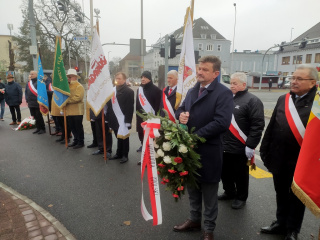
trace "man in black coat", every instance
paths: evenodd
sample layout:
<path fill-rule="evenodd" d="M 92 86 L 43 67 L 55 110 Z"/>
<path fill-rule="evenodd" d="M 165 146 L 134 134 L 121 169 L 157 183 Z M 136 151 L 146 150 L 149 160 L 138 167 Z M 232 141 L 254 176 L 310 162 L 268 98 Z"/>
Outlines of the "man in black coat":
<path fill-rule="evenodd" d="M 302 130 L 306 127 L 316 92 L 316 82 L 319 80 L 317 70 L 310 65 L 300 65 L 296 70 L 290 79 L 291 85 L 290 93 L 280 96 L 278 100 L 270 121 L 263 138 L 260 149 L 260 153 L 263 163 L 273 175 L 274 185 L 276 193 L 276 202 L 277 204 L 276 219 L 270 226 L 261 228 L 261 233 L 274 234 L 287 234 L 285 240 L 293 240 L 297 239 L 303 220 L 305 208 L 304 204 L 295 196 L 291 189 L 294 173 L 300 150 L 301 139 L 303 139 L 303 135 L 295 136 L 291 129 L 297 128 Z M 285 112 L 293 118 L 288 120 Z M 301 121 L 300 126 L 294 123 Z M 298 114 L 292 114 L 295 110 Z M 291 106 L 288 104 L 291 102 Z"/>
<path fill-rule="evenodd" d="M 20 85 L 18 83 L 14 82 L 14 78 L 12 74 L 8 74 L 7 79 L 8 83 L 5 88 L 5 100 L 7 104 L 9 107 L 12 117 L 12 122 L 8 125 L 13 125 L 18 124 L 18 126 L 21 122 L 21 115 L 20 106 L 22 102 L 22 89 Z"/>
<path fill-rule="evenodd" d="M 176 94 L 178 77 L 178 73 L 176 70 L 172 70 L 167 73 L 167 80 L 168 86 L 163 90 L 166 97 L 169 102 L 174 114 L 175 110 Z M 162 96 L 160 104 L 160 114 L 163 118 L 165 115 L 165 111 L 164 113 L 163 109 L 165 105 L 164 102 L 165 100 L 162 92 Z M 175 117 L 174 115 L 173 117 Z"/>
<path fill-rule="evenodd" d="M 142 113 L 145 111 L 149 111 L 151 105 L 151 112 L 155 114 L 157 114 L 159 110 L 161 100 L 161 96 L 162 92 L 161 91 L 158 87 L 153 84 L 152 79 L 151 73 L 148 71 L 144 71 L 141 76 L 141 86 L 138 88 L 136 98 L 136 111 Z M 141 126 L 142 120 L 137 114 L 136 116 L 136 129 L 138 133 L 139 139 L 142 145 L 143 141 L 143 130 Z M 142 146 L 137 150 L 137 152 L 141 152 L 142 148 Z M 139 161 L 138 164 L 140 163 Z"/>
<path fill-rule="evenodd" d="M 36 122 L 36 127 L 37 129 L 32 133 L 35 134 L 42 134 L 46 132 L 45 128 L 45 124 L 43 118 L 43 117 L 40 111 L 39 105 L 37 101 L 37 71 L 30 71 L 29 77 L 29 81 L 26 86 L 25 93 L 25 95 L 26 101 L 30 110 L 31 116 L 33 116 Z"/>
<path fill-rule="evenodd" d="M 217 195 L 222 167 L 222 137 L 224 132 L 229 128 L 233 110 L 233 105 L 232 92 L 227 88 L 214 79 L 218 78 L 221 62 L 216 56 L 206 56 L 199 59 L 199 69 L 197 73 L 197 81 L 196 85 L 188 91 L 187 95 L 181 106 L 177 110 L 175 114 L 180 123 L 187 125 L 189 129 L 195 127 L 194 133 L 206 139 L 206 143 L 199 143 L 198 147 L 196 150 L 201 156 L 202 168 L 198 170 L 199 175 L 198 180 L 199 189 L 187 186 L 189 196 L 190 208 L 190 219 L 180 225 L 174 226 L 174 231 L 180 232 L 194 230 L 201 230 L 202 206 L 202 199 L 204 203 L 204 231 L 203 240 L 213 240 L 213 232 L 215 228 L 218 211 L 218 202 Z"/>
<path fill-rule="evenodd" d="M 4 116 L 5 108 L 5 83 L 4 85 L 1 81 L 1 77 L 0 80 L 0 108 L 1 106 L 0 113 L 0 121 L 4 121 L 3 116 Z"/>
<path fill-rule="evenodd" d="M 254 150 L 260 141 L 265 124 L 264 117 L 264 109 L 263 104 L 259 98 L 248 92 L 247 85 L 247 79 L 246 74 L 238 72 L 231 75 L 230 88 L 233 94 L 234 106 L 235 106 L 233 110 L 234 121 L 228 131 L 224 134 L 223 141 L 223 165 L 221 178 L 225 192 L 217 198 L 220 200 L 234 199 L 232 206 L 233 209 L 240 209 L 244 207 L 248 198 L 249 178 L 249 169 L 247 162 L 254 157 Z"/>
<path fill-rule="evenodd" d="M 118 140 L 116 153 L 110 160 L 120 159 L 120 163 L 124 163 L 128 161 L 129 145 L 129 138 L 132 120 L 133 116 L 134 106 L 134 92 L 131 88 L 127 86 L 126 81 L 126 76 L 123 72 L 118 72 L 115 76 L 115 81 L 116 85 L 114 95 L 108 103 L 107 115 L 107 119 L 109 126 L 114 132 Z"/>

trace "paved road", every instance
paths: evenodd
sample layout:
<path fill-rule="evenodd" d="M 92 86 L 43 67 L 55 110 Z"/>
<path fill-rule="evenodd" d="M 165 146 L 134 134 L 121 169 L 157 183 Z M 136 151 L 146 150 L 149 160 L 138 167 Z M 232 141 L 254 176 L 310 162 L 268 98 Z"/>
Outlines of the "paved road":
<path fill-rule="evenodd" d="M 141 192 L 140 177 L 140 168 L 135 164 L 141 156 L 135 150 L 140 146 L 137 133 L 133 133 L 130 140 L 130 147 L 129 162 L 125 164 L 120 164 L 116 161 L 109 161 L 106 165 L 101 156 L 90 156 L 91 150 L 85 148 L 77 150 L 67 149 L 60 144 L 55 142 L 56 137 L 47 135 L 33 135 L 31 131 L 16 132 L 11 130 L 8 124 L 10 120 L 6 108 L 5 122 L 0 122 L 1 141 L 0 146 L 0 181 L 29 198 L 49 212 L 56 218 L 78 239 L 89 240 L 152 239 L 161 240 L 170 239 L 185 240 L 198 239 L 200 233 L 176 233 L 171 230 L 174 225 L 183 221 L 188 217 L 188 201 L 186 195 L 179 203 L 175 203 L 170 193 L 161 188 L 161 197 L 163 213 L 163 224 L 159 226 L 152 226 L 152 222 L 145 222 L 141 216 L 140 207 Z M 223 240 L 246 239 L 266 239 L 279 240 L 284 238 L 280 236 L 268 236 L 259 234 L 259 227 L 270 224 L 275 217 L 275 193 L 273 187 L 272 178 L 257 179 L 250 176 L 250 193 L 246 208 L 235 211 L 230 208 L 231 202 L 219 202 L 219 214 L 215 233 L 216 239 Z M 316 239 L 320 223 L 307 209 L 300 237 L 300 239 Z M 90 134 L 85 134 L 85 144 L 89 146 L 92 138 Z M 277 99 L 277 93 L 265 93 L 267 98 Z M 145 199 L 149 210 L 147 185 L 145 182 Z M 264 169 L 262 163 L 258 160 L 258 167 Z M 23 114 L 28 115 L 28 110 L 24 109 Z M 126 221 L 130 221 L 130 225 L 123 224 Z"/>

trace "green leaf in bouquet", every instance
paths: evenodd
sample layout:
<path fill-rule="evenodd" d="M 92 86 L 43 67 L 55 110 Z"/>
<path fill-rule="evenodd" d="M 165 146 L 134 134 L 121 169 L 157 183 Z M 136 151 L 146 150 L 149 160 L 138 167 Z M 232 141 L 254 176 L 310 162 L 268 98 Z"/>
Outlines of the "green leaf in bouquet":
<path fill-rule="evenodd" d="M 176 167 L 179 172 L 182 172 L 184 170 L 185 166 L 185 164 L 184 163 L 180 163 L 179 165 L 178 163 Z"/>

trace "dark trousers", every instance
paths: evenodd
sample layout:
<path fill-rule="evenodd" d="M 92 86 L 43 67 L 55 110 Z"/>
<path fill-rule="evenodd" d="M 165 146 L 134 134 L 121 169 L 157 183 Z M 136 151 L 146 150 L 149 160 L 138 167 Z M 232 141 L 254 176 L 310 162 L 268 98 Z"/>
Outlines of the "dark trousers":
<path fill-rule="evenodd" d="M 61 128 L 60 123 L 59 125 L 58 117 L 56 116 L 52 116 L 53 120 L 54 120 L 56 132 L 61 132 L 62 131 Z"/>
<path fill-rule="evenodd" d="M 143 130 L 140 130 L 139 128 L 138 132 L 138 136 L 142 146 L 143 143 L 143 141 L 144 135 Z"/>
<path fill-rule="evenodd" d="M 39 130 L 45 130 L 45 125 L 42 114 L 41 113 L 39 108 L 29 108 L 30 110 L 31 116 L 33 116 L 36 122 L 36 128 Z"/>
<path fill-rule="evenodd" d="M 97 141 L 96 130 L 95 121 L 90 121 L 91 127 L 93 138 L 92 144 L 97 145 L 98 144 Z"/>
<path fill-rule="evenodd" d="M 98 148 L 100 151 L 104 151 L 103 138 L 103 134 L 102 121 L 101 119 L 97 119 L 96 121 L 95 119 L 95 129 L 97 140 Z M 106 139 L 106 148 L 107 152 L 112 153 L 112 135 L 110 131 L 109 132 L 109 127 L 108 123 L 105 123 L 105 132 L 104 132 Z"/>
<path fill-rule="evenodd" d="M 65 139 L 65 132 L 64 121 L 64 117 L 62 116 L 56 116 L 56 118 L 58 122 L 62 133 L 61 138 L 64 139 Z M 67 133 L 68 139 L 70 138 L 71 130 L 71 129 L 69 125 L 67 120 Z"/>
<path fill-rule="evenodd" d="M 277 221 L 282 225 L 286 226 L 288 231 L 295 231 L 299 233 L 300 231 L 304 216 L 305 206 L 296 196 L 292 191 L 291 188 L 294 173 L 294 169 L 290 169 L 286 168 L 288 169 L 284 169 L 277 174 L 273 174 L 274 185 L 276 193 L 277 210 L 276 213 Z"/>
<path fill-rule="evenodd" d="M 242 201 L 246 201 L 248 197 L 249 179 L 249 168 L 247 165 L 248 160 L 245 154 L 235 154 L 224 152 L 223 155 L 223 162 L 222 173 L 221 177 L 223 185 L 223 189 L 224 189 L 226 194 L 230 196 L 236 196 L 234 198 Z"/>
<path fill-rule="evenodd" d="M 16 106 L 9 106 L 10 112 L 12 116 L 12 121 L 15 122 L 21 122 L 21 117 L 20 106 L 18 105 Z"/>
<path fill-rule="evenodd" d="M 125 139 L 123 139 L 117 138 L 117 149 L 116 154 L 121 157 L 128 157 L 129 149 L 129 137 Z M 115 130 L 114 131 L 116 138 L 117 136 L 118 129 L 117 129 Z"/>
<path fill-rule="evenodd" d="M 218 204 L 217 195 L 219 183 L 204 183 L 200 182 L 202 183 L 198 183 L 200 189 L 193 187 L 195 188 L 187 187 L 189 196 L 190 210 L 190 219 L 195 222 L 201 222 L 202 210 L 202 199 L 204 203 L 204 208 L 205 208 L 203 213 L 204 217 L 204 228 L 205 232 L 213 232 L 216 226 L 216 221 L 218 214 Z"/>
<path fill-rule="evenodd" d="M 77 115 L 75 116 L 67 116 L 67 120 L 69 125 L 71 129 L 71 131 L 74 137 L 73 142 L 79 145 L 83 145 L 84 143 L 84 131 L 82 122 L 83 120 L 83 115 Z"/>

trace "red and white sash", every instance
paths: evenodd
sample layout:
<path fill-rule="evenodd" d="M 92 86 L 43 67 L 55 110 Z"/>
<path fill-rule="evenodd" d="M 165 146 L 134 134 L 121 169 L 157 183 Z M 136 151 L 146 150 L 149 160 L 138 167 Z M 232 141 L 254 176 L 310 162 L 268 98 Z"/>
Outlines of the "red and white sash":
<path fill-rule="evenodd" d="M 53 91 L 52 84 L 50 82 L 48 88 L 49 91 Z"/>
<path fill-rule="evenodd" d="M 171 105 L 171 104 L 168 99 L 165 93 L 165 87 L 163 90 L 163 103 L 164 109 L 168 112 L 169 118 L 172 122 L 175 122 L 176 121 L 174 111 Z"/>
<path fill-rule="evenodd" d="M 29 80 L 28 84 L 30 92 L 31 91 L 37 98 L 37 90 L 34 86 L 32 82 L 32 80 Z"/>
<path fill-rule="evenodd" d="M 148 101 L 144 94 L 143 88 L 141 87 L 139 87 L 139 100 L 140 104 L 145 112 L 147 113 L 151 113 L 155 114 L 155 112 L 151 105 Z"/>
<path fill-rule="evenodd" d="M 303 138 L 305 133 L 305 128 L 303 124 L 291 97 L 290 93 L 289 92 L 286 96 L 285 103 L 285 114 L 289 125 L 291 130 L 300 146 L 302 145 Z"/>
<path fill-rule="evenodd" d="M 232 134 L 240 141 L 245 145 L 246 145 L 247 137 L 242 131 L 235 120 L 234 116 L 232 113 L 232 118 L 231 123 L 229 129 Z M 253 155 L 254 156 L 250 159 L 251 161 L 251 165 L 254 164 L 255 164 L 255 156 Z"/>
<path fill-rule="evenodd" d="M 141 158 L 141 180 L 142 190 L 141 209 L 142 215 L 146 221 L 153 219 L 153 225 L 158 225 L 162 224 L 162 213 L 160 197 L 160 191 L 159 184 L 158 180 L 157 167 L 153 142 L 153 138 L 160 136 L 158 129 L 160 129 L 160 119 L 156 118 L 157 119 L 151 119 L 144 122 L 141 125 L 144 130 L 144 137 Z M 146 208 L 144 201 L 143 192 L 143 179 L 144 173 L 147 168 L 148 180 L 152 213 L 152 217 Z"/>
<path fill-rule="evenodd" d="M 112 107 L 118 122 L 119 126 L 119 128 L 117 134 L 117 138 L 124 139 L 128 138 L 130 135 L 128 127 L 126 127 L 125 121 L 125 117 L 123 113 L 122 112 L 117 99 L 116 97 L 117 91 L 116 92 L 116 87 L 114 87 L 114 93 L 112 99 Z"/>

